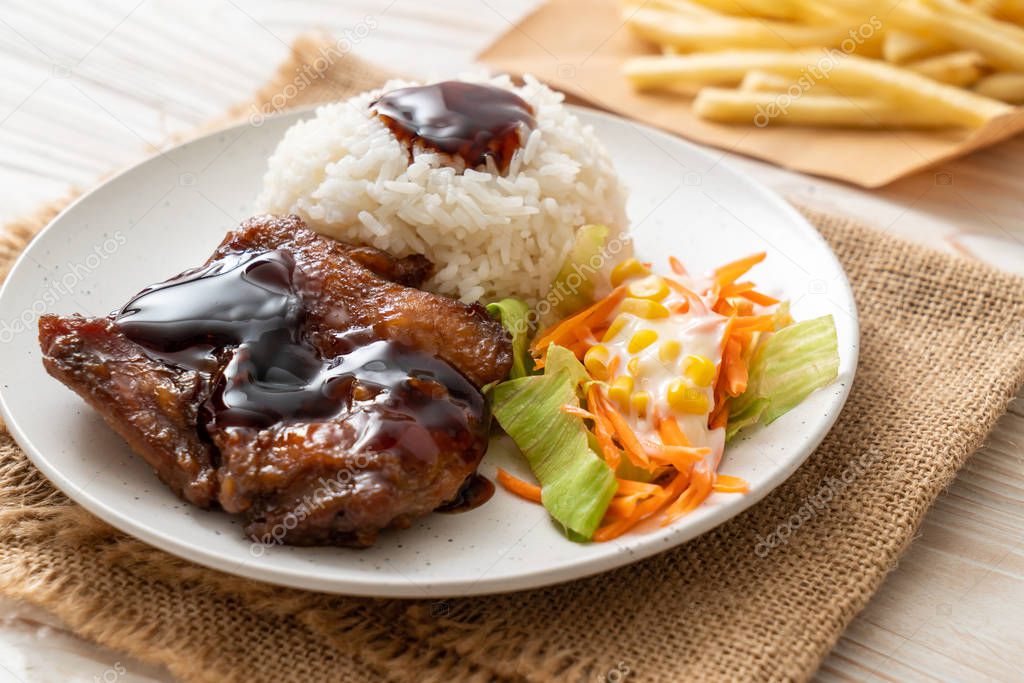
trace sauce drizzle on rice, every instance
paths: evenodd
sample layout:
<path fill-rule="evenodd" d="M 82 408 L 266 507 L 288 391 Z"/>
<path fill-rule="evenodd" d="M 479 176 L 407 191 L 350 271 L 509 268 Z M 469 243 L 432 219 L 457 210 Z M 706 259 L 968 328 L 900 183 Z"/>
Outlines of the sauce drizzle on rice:
<path fill-rule="evenodd" d="M 398 89 L 385 94 L 370 105 L 397 138 L 411 148 L 416 142 L 440 152 L 459 157 L 471 168 L 484 164 L 489 155 L 503 173 L 507 171 L 513 155 L 520 147 L 528 132 L 537 126 L 532 107 L 515 93 L 489 85 L 460 81 L 445 81 L 428 85 Z"/>

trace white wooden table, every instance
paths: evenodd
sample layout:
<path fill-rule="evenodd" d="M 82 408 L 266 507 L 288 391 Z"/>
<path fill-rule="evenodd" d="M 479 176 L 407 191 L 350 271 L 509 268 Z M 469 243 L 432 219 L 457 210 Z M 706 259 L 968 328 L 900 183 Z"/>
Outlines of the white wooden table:
<path fill-rule="evenodd" d="M 188 130 L 246 97 L 267 78 L 296 34 L 319 26 L 338 36 L 372 16 L 377 26 L 355 46 L 356 53 L 398 70 L 427 76 L 453 73 L 468 66 L 475 54 L 533 6 L 538 0 L 366 0 L 285 2 L 230 0 L 111 0 L 75 4 L 56 0 L 0 0 L 0 221 L 10 219 L 114 169 L 136 161 L 171 134 Z M 1024 680 L 1024 400 L 1020 399 L 929 514 L 916 542 L 865 612 L 855 621 L 818 673 L 821 680 Z M 873 225 L 945 249 L 960 249 L 1024 275 L 1024 137 L 872 193 L 724 155 L 785 195 L 821 208 L 856 216 Z M 169 680 L 166 672 L 92 645 L 62 631 L 60 624 L 27 605 L 0 600 L 0 682 L 117 680 L 121 683 Z"/>

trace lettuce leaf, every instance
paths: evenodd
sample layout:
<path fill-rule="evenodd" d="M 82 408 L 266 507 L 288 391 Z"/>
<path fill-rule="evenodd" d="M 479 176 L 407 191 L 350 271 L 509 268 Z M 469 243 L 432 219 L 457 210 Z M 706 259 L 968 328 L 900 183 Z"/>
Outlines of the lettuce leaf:
<path fill-rule="evenodd" d="M 548 349 L 544 371 L 544 375 L 553 375 L 565 371 L 578 397 L 582 394 L 581 385 L 591 379 L 585 368 L 571 351 L 564 347 L 553 344 Z"/>
<path fill-rule="evenodd" d="M 502 427 L 516 443 L 526 458 L 542 489 L 542 503 L 550 515 L 564 527 L 571 540 L 589 540 L 601 521 L 617 487 L 614 473 L 591 447 L 583 420 L 562 411 L 563 404 L 579 406 L 578 389 L 581 379 L 582 366 L 577 373 L 573 366 L 580 364 L 568 350 L 553 345 L 548 351 L 548 363 L 544 375 L 518 378 L 497 385 L 491 393 L 493 415 Z"/>
<path fill-rule="evenodd" d="M 796 406 L 815 390 L 829 384 L 837 378 L 839 365 L 838 344 L 834 319 L 829 315 L 815 319 L 788 324 L 765 338 L 759 345 L 750 363 L 748 390 L 739 396 L 729 400 L 729 419 L 726 430 L 727 440 L 743 429 L 759 423 L 768 424 Z"/>
<path fill-rule="evenodd" d="M 571 250 L 552 285 L 548 299 L 554 301 L 553 312 L 557 318 L 564 318 L 590 305 L 594 300 L 599 272 L 591 266 L 591 260 L 595 257 L 599 257 L 609 235 L 609 228 L 604 225 L 591 224 L 582 226 L 577 230 Z"/>
<path fill-rule="evenodd" d="M 513 366 L 509 378 L 514 379 L 530 375 L 534 364 L 529 352 L 529 342 L 531 332 L 529 322 L 529 307 L 525 302 L 514 298 L 507 298 L 498 302 L 487 304 L 486 309 L 491 316 L 498 319 L 511 337 L 513 353 Z"/>

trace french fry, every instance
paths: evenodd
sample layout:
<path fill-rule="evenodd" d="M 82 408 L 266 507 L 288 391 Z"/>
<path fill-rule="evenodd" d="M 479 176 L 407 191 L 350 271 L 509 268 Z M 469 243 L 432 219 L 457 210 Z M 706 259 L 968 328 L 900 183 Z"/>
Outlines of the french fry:
<path fill-rule="evenodd" d="M 737 85 L 749 70 L 767 71 L 783 75 L 799 83 L 814 83 L 824 81 L 847 94 L 867 93 L 887 100 L 897 106 L 932 108 L 936 118 L 974 127 L 1011 110 L 1007 104 L 937 82 L 920 75 L 883 62 L 853 56 L 815 52 L 762 52 L 730 52 L 668 57 L 638 57 L 628 60 L 624 67 L 624 74 L 636 88 L 642 90 L 664 90 L 679 85 Z"/>
<path fill-rule="evenodd" d="M 902 107 L 880 99 L 864 98 L 851 98 L 829 95 L 806 95 L 785 100 L 778 93 L 752 92 L 711 87 L 701 89 L 694 103 L 694 111 L 703 118 L 723 123 L 756 125 L 760 127 L 783 125 L 868 128 L 943 128 L 959 125 L 958 118 L 940 110 Z"/>
<path fill-rule="evenodd" d="M 983 78 L 975 84 L 974 91 L 986 97 L 1017 105 L 1024 104 L 1024 74 L 1002 72 L 989 75 Z"/>
<path fill-rule="evenodd" d="M 917 3 L 910 0 L 832 0 L 837 6 L 850 11 L 874 11 L 885 18 L 886 25 L 926 38 L 946 40 L 964 50 L 972 50 L 981 53 L 993 66 L 1011 71 L 1024 71 L 1024 29 L 1007 22 L 1000 22 L 971 7 L 952 0 L 923 0 Z M 941 7 L 943 11 L 937 11 L 935 7 Z M 928 6 L 924 2 L 935 3 Z"/>
<path fill-rule="evenodd" d="M 968 51 L 962 51 L 930 58 L 906 64 L 906 68 L 937 81 L 959 87 L 968 87 L 977 82 L 984 72 L 984 60 L 979 53 Z"/>
<path fill-rule="evenodd" d="M 923 59 L 944 53 L 953 49 L 952 44 L 947 41 L 925 38 L 908 32 L 896 30 L 885 31 L 883 49 L 883 56 L 886 61 L 898 64 Z"/>
<path fill-rule="evenodd" d="M 802 21 L 812 23 L 837 23 L 846 18 L 846 13 L 832 8 L 829 4 L 813 0 L 694 0 L 692 1 L 718 13 L 743 17 L 770 19 L 785 21 Z M 652 0 L 652 4 L 660 4 L 673 0 Z"/>
<path fill-rule="evenodd" d="M 799 19 L 811 23 L 828 23 L 843 22 L 852 26 L 851 17 L 856 19 L 856 15 L 833 6 L 831 3 L 818 0 L 789 0 L 795 8 L 793 14 Z"/>
<path fill-rule="evenodd" d="M 919 0 L 923 5 L 937 12 L 980 26 L 993 33 L 1001 35 L 1011 40 L 1020 40 L 1024 33 L 1019 27 L 999 16 L 1000 10 L 996 7 L 989 6 L 988 8 L 964 4 L 958 0 Z"/>
<path fill-rule="evenodd" d="M 773 49 L 782 50 L 816 46 L 838 47 L 848 37 L 849 28 L 843 25 L 821 26 L 810 26 L 757 19 L 722 17 L 704 20 L 655 9 L 642 8 L 634 11 L 628 10 L 624 13 L 627 22 L 636 35 L 646 40 L 665 46 L 671 46 L 685 52 L 716 51 L 735 49 Z"/>
<path fill-rule="evenodd" d="M 972 0 L 968 3 L 979 11 L 999 20 L 1014 23 L 1019 25 L 1024 24 L 1024 0 Z"/>
<path fill-rule="evenodd" d="M 791 79 L 771 72 L 754 70 L 747 73 L 739 85 L 740 90 L 751 92 L 763 92 L 788 93 L 795 88 L 798 93 L 803 88 Z M 822 83 L 816 83 L 808 90 L 816 95 L 838 95 L 837 91 L 829 85 Z"/>
<path fill-rule="evenodd" d="M 649 0 L 645 3 L 627 3 L 624 15 L 629 16 L 635 11 L 645 8 L 677 13 L 681 15 L 693 18 L 712 19 L 721 17 L 721 14 L 698 3 L 690 0 Z"/>
<path fill-rule="evenodd" d="M 695 0 L 696 3 L 711 11 L 722 14 L 744 17 L 786 20 L 794 20 L 798 18 L 797 9 L 790 0 Z M 654 0 L 653 5 L 661 5 L 665 0 Z"/>
<path fill-rule="evenodd" d="M 754 70 L 746 73 L 739 85 L 739 89 L 748 92 L 771 92 L 780 93 L 785 92 L 794 85 L 792 80 L 783 76 L 769 72 Z"/>
<path fill-rule="evenodd" d="M 1001 2 L 997 2 L 997 6 L 993 13 L 999 19 L 1012 22 L 1018 25 L 1024 25 L 1024 0 L 1002 0 Z"/>

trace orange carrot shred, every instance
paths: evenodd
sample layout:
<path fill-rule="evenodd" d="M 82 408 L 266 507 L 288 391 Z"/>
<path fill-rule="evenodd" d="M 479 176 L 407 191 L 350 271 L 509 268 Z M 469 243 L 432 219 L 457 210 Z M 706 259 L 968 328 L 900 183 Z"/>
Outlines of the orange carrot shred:
<path fill-rule="evenodd" d="M 747 367 L 742 358 L 742 347 L 737 339 L 731 339 L 727 342 L 723 356 L 722 365 L 724 369 L 727 393 L 731 396 L 737 396 L 746 390 L 748 379 Z"/>
<path fill-rule="evenodd" d="M 621 452 L 614 442 L 614 430 L 602 414 L 597 394 L 598 389 L 597 385 L 592 385 L 588 391 L 587 402 L 594 419 L 594 433 L 600 446 L 605 462 L 613 469 L 617 469 L 621 461 Z"/>
<path fill-rule="evenodd" d="M 771 306 L 779 304 L 779 300 L 772 297 L 756 291 L 750 290 L 739 295 L 757 304 L 763 306 Z"/>
<path fill-rule="evenodd" d="M 596 302 L 591 306 L 544 331 L 533 344 L 532 349 L 534 353 L 545 353 L 548 346 L 552 343 L 562 344 L 566 337 L 572 335 L 577 328 L 584 327 L 592 327 L 588 323 L 602 322 L 625 295 L 626 288 L 623 284 L 616 288 L 606 297 Z"/>
<path fill-rule="evenodd" d="M 679 425 L 674 415 L 660 421 L 658 427 L 659 434 L 665 443 L 677 446 L 690 446 L 689 442 Z"/>
<path fill-rule="evenodd" d="M 498 467 L 497 476 L 498 482 L 508 491 L 520 497 L 535 503 L 542 503 L 542 492 L 541 487 L 518 478 L 502 469 Z"/>
<path fill-rule="evenodd" d="M 630 495 L 639 493 L 642 494 L 650 494 L 657 493 L 663 489 L 659 485 L 618 478 L 618 487 L 616 491 L 616 495 Z"/>
<path fill-rule="evenodd" d="M 724 265 L 716 269 L 713 273 L 715 281 L 721 288 L 734 282 L 753 267 L 765 259 L 767 253 L 761 252 Z"/>
<path fill-rule="evenodd" d="M 598 389 L 595 394 L 599 410 L 609 422 L 631 462 L 635 465 L 649 470 L 653 469 L 645 450 L 625 418 L 620 414 L 611 401 L 606 400 Z"/>
<path fill-rule="evenodd" d="M 722 474 L 716 474 L 713 490 L 717 492 L 730 493 L 745 493 L 749 492 L 749 484 L 741 478 Z"/>
<path fill-rule="evenodd" d="M 681 283 L 671 278 L 664 278 L 665 282 L 674 290 L 678 293 L 682 295 L 697 312 L 702 314 L 707 311 L 707 307 L 699 295 L 691 290 Z"/>

